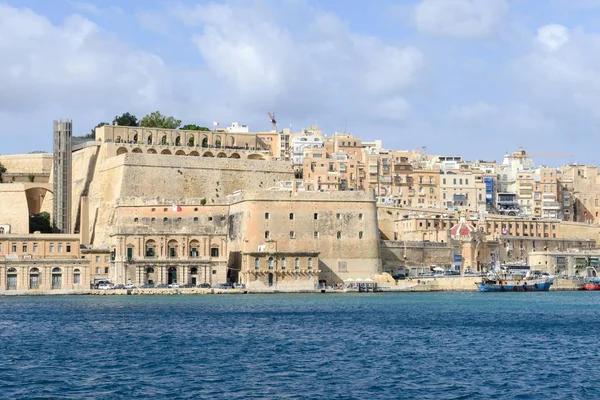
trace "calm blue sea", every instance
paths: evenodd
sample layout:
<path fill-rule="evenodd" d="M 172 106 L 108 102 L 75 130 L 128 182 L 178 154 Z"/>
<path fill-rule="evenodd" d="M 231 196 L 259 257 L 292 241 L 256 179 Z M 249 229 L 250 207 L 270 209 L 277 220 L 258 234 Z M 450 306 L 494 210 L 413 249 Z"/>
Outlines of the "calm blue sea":
<path fill-rule="evenodd" d="M 433 293 L 178 296 L 130 296 L 0 297 L 0 398 L 73 398 L 108 399 L 118 398 L 339 399 L 430 399 L 517 398 L 595 399 L 600 397 L 600 292 L 553 292 L 545 293 Z"/>

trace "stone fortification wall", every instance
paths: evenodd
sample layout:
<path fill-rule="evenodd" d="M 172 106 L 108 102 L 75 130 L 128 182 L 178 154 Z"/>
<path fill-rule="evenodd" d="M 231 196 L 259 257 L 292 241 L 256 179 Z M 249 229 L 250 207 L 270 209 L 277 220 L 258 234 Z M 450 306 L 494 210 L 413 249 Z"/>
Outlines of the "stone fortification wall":
<path fill-rule="evenodd" d="M 273 191 L 256 193 L 242 193 L 232 196 L 232 204 L 230 208 L 230 249 L 235 248 L 242 252 L 256 251 L 264 246 L 267 251 L 276 252 L 286 252 L 309 251 L 319 252 L 319 279 L 331 282 L 339 282 L 346 278 L 373 277 L 381 268 L 379 254 L 379 233 L 375 200 L 372 194 L 361 192 L 333 192 L 329 193 L 309 192 L 290 192 Z"/>
<path fill-rule="evenodd" d="M 118 199 L 130 199 L 127 201 L 146 203 L 155 201 L 160 203 L 169 198 L 178 204 L 184 204 L 192 199 L 197 199 L 197 205 L 205 198 L 207 205 L 223 204 L 226 196 L 240 189 L 261 189 L 271 187 L 280 181 L 293 178 L 293 171 L 289 163 L 272 161 L 189 157 L 164 155 L 130 154 L 107 158 L 103 151 L 99 151 L 88 192 L 89 202 L 90 237 L 95 247 L 110 245 L 109 228 L 116 223 L 115 207 L 120 204 Z M 81 167 L 74 171 L 74 180 L 78 179 L 78 184 L 73 186 L 79 192 L 82 188 L 84 175 L 89 176 L 85 165 L 91 165 L 92 149 L 83 149 L 82 154 Z"/>
<path fill-rule="evenodd" d="M 4 165 L 9 173 L 34 174 L 46 174 L 50 173 L 52 169 L 53 157 L 52 153 L 39 153 L 35 154 L 2 155 L 0 155 L 0 163 Z"/>
<path fill-rule="evenodd" d="M 29 217 L 28 204 L 24 184 L 18 183 L 7 183 L 5 184 L 0 184 L 0 224 L 7 224 L 11 225 L 11 232 L 15 234 L 29 234 Z"/>
<path fill-rule="evenodd" d="M 428 267 L 435 264 L 447 265 L 453 263 L 453 247 L 446 243 L 422 242 L 381 241 L 381 254 L 384 272 L 396 273 L 399 267 Z"/>

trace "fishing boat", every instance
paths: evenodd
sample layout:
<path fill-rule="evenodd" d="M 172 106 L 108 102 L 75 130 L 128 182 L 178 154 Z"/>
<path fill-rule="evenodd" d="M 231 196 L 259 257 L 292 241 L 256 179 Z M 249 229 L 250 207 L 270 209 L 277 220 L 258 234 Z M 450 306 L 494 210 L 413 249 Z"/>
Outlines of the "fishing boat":
<path fill-rule="evenodd" d="M 587 267 L 586 269 L 586 273 L 587 277 L 584 280 L 584 284 L 583 289 L 586 290 L 594 291 L 596 290 L 600 290 L 600 277 L 598 277 L 598 273 L 594 267 Z"/>
<path fill-rule="evenodd" d="M 486 292 L 502 292 L 525 291 L 548 291 L 553 283 L 554 277 L 548 275 L 544 275 L 538 272 L 529 270 L 524 274 L 520 273 L 514 273 L 510 271 L 500 271 L 492 270 L 490 273 L 482 277 L 482 282 L 476 283 L 479 291 Z"/>

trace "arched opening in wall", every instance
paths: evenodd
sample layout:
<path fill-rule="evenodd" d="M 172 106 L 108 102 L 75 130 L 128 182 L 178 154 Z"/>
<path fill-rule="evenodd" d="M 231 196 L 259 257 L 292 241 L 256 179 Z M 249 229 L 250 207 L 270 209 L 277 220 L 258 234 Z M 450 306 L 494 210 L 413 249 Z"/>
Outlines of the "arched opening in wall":
<path fill-rule="evenodd" d="M 222 139 L 221 141 L 221 136 L 217 135 L 215 139 L 215 147 L 219 148 L 221 147 Z"/>
<path fill-rule="evenodd" d="M 217 158 L 227 158 L 227 155 L 223 152 L 221 152 L 217 154 Z"/>
<path fill-rule="evenodd" d="M 202 147 L 208 147 L 208 138 L 205 134 L 202 139 L 202 143 L 201 141 Z"/>
<path fill-rule="evenodd" d="M 145 273 L 145 283 L 148 284 L 154 284 L 155 280 L 155 275 L 154 268 L 150 267 L 147 267 Z"/>
<path fill-rule="evenodd" d="M 199 283 L 197 282 L 198 268 L 196 267 L 191 267 L 190 270 L 188 282 L 194 286 L 195 286 Z"/>
<path fill-rule="evenodd" d="M 132 151 L 132 153 L 143 153 L 143 151 L 139 148 L 134 148 Z"/>
<path fill-rule="evenodd" d="M 235 137 L 231 136 L 229 136 L 229 138 L 227 140 L 228 146 L 235 146 Z"/>
<path fill-rule="evenodd" d="M 273 273 L 269 273 L 268 276 L 268 286 L 271 287 L 273 286 L 274 282 L 274 275 Z"/>
<path fill-rule="evenodd" d="M 79 269 L 77 268 L 75 268 L 73 272 L 73 284 L 81 284 L 81 274 Z"/>
<path fill-rule="evenodd" d="M 189 147 L 193 147 L 195 143 L 195 139 L 194 136 L 191 136 L 188 140 L 188 145 Z"/>
<path fill-rule="evenodd" d="M 147 137 L 147 143 L 145 144 L 151 145 L 152 143 L 152 136 L 150 133 Z"/>
<path fill-rule="evenodd" d="M 192 156 L 199 156 L 199 153 L 198 152 L 194 150 L 195 151 L 191 151 L 189 155 Z"/>
<path fill-rule="evenodd" d="M 12 267 L 7 270 L 7 290 L 15 290 L 17 289 L 17 285 L 18 279 L 17 281 L 18 276 L 16 268 Z"/>
<path fill-rule="evenodd" d="M 128 153 L 128 151 L 125 147 L 121 147 L 117 149 L 117 153 L 115 154 L 119 155 Z"/>
<path fill-rule="evenodd" d="M 267 264 L 269 270 L 273 270 L 274 268 L 274 261 L 273 257 L 269 257 Z"/>
<path fill-rule="evenodd" d="M 137 144 L 138 142 L 138 135 L 136 132 L 133 137 L 133 143 Z"/>
<path fill-rule="evenodd" d="M 203 156 L 204 157 L 214 157 L 213 153 L 209 151 L 208 151 L 204 153 Z"/>
<path fill-rule="evenodd" d="M 181 136 L 177 136 L 175 140 L 175 145 L 177 146 L 181 146 Z"/>
<path fill-rule="evenodd" d="M 257 154 L 250 154 L 248 157 L 248 159 L 253 160 L 263 160 L 265 159 L 261 156 L 263 155 Z"/>
<path fill-rule="evenodd" d="M 32 289 L 39 289 L 40 281 L 40 272 L 38 268 L 32 268 L 29 273 L 29 288 Z"/>
<path fill-rule="evenodd" d="M 153 258 L 157 256 L 156 249 L 156 242 L 151 239 L 146 241 L 145 246 L 145 257 L 149 258 Z"/>
<path fill-rule="evenodd" d="M 157 154 L 157 151 L 155 149 L 151 148 L 152 149 L 148 149 L 147 153 L 150 154 Z"/>
<path fill-rule="evenodd" d="M 31 223 L 33 218 L 32 216 L 38 216 L 42 210 L 45 202 L 50 202 L 50 205 L 53 200 L 52 192 L 45 188 L 41 187 L 31 187 L 33 188 L 26 189 L 25 192 L 28 208 L 28 212 L 30 216 L 30 220 L 29 221 L 31 229 L 35 230 L 40 230 L 38 225 L 38 229 L 34 225 Z M 48 230 L 52 230 L 51 229 L 48 225 Z M 47 196 L 49 192 L 51 195 Z M 41 232 L 44 233 L 50 233 L 48 232 Z"/>
<path fill-rule="evenodd" d="M 219 257 L 219 246 L 214 244 L 211 246 L 210 253 L 211 257 Z"/>
<path fill-rule="evenodd" d="M 62 270 L 58 267 L 56 267 L 52 269 L 52 281 L 51 288 L 54 289 L 61 289 L 62 287 Z"/>
<path fill-rule="evenodd" d="M 177 283 L 177 268 L 175 267 L 169 267 L 168 269 L 168 273 L 167 282 L 169 285 L 175 283 Z"/>
<path fill-rule="evenodd" d="M 167 145 L 167 137 L 168 136 L 164 135 L 163 136 L 161 139 L 161 144 L 163 145 Z"/>
<path fill-rule="evenodd" d="M 186 151 L 180 150 L 179 150 L 174 154 L 179 155 L 186 155 L 185 152 Z"/>
<path fill-rule="evenodd" d="M 239 159 L 241 158 L 239 154 L 237 153 L 232 153 L 230 157 L 231 158 Z"/>
<path fill-rule="evenodd" d="M 166 149 L 165 149 L 161 151 L 161 154 L 166 155 L 170 155 L 172 154 L 170 150 Z"/>
<path fill-rule="evenodd" d="M 121 143 L 122 141 L 122 140 L 121 136 L 117 136 L 115 140 L 115 143 Z"/>
<path fill-rule="evenodd" d="M 200 244 L 198 240 L 191 240 L 189 244 L 190 257 L 196 258 L 199 257 Z"/>
<path fill-rule="evenodd" d="M 178 250 L 178 243 L 176 240 L 172 239 L 168 241 L 168 257 L 171 258 L 176 258 L 178 255 L 177 248 Z"/>

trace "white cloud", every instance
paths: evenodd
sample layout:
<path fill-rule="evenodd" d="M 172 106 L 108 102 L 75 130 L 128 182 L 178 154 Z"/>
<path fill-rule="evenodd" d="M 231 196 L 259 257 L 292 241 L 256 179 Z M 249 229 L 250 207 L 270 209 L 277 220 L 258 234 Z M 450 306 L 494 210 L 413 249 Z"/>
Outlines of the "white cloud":
<path fill-rule="evenodd" d="M 551 51 L 555 51 L 557 50 L 569 41 L 569 30 L 565 26 L 557 24 L 551 24 L 539 28 L 537 32 L 537 40 L 542 46 L 545 50 Z"/>
<path fill-rule="evenodd" d="M 489 36 L 508 11 L 509 7 L 505 0 L 423 0 L 415 7 L 413 15 L 414 22 L 418 30 L 427 34 L 465 38 L 475 38 Z"/>
<path fill-rule="evenodd" d="M 110 13 L 115 14 L 123 14 L 123 10 L 116 6 L 100 7 L 91 3 L 86 2 L 74 1 L 67 1 L 69 5 L 70 5 L 77 10 L 81 12 L 97 16 Z"/>

